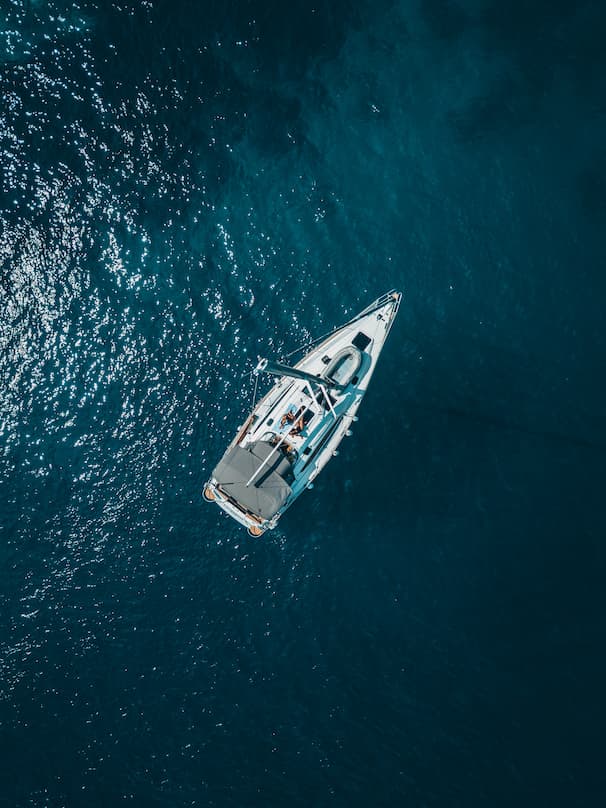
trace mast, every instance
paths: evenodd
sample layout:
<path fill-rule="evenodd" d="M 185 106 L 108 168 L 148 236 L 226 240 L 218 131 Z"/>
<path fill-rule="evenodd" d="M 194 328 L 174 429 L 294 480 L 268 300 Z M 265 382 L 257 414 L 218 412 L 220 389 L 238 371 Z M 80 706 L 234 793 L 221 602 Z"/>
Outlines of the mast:
<path fill-rule="evenodd" d="M 323 378 L 277 362 L 264 358 L 260 358 L 257 366 L 253 372 L 257 376 L 260 372 L 265 372 L 280 376 L 288 376 L 310 382 L 318 385 L 322 385 L 339 389 L 344 389 L 344 386 L 337 383 L 327 378 Z"/>

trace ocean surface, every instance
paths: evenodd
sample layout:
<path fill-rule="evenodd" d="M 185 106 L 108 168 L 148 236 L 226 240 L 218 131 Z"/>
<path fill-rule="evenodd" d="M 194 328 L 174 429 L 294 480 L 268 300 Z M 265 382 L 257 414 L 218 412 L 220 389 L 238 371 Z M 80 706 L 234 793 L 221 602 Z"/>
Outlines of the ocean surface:
<path fill-rule="evenodd" d="M 0 803 L 1 807 L 360 806 L 604 806 L 604 737 L 606 662 L 606 11 L 599 2 L 459 0 L 368 1 L 0 0 Z M 278 357 L 340 324 L 391 287 L 405 295 L 351 439 L 274 531 L 257 540 L 201 498 L 201 489 L 252 402 L 249 371 L 258 354 Z"/>

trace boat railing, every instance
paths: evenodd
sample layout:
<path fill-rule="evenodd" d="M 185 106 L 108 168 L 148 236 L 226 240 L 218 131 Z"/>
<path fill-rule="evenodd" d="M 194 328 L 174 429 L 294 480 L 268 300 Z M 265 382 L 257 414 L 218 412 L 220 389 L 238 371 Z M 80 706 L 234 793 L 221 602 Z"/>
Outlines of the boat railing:
<path fill-rule="evenodd" d="M 301 351 L 310 349 L 321 344 L 335 334 L 358 321 L 369 314 L 385 305 L 389 302 L 395 300 L 395 306 L 391 320 L 393 321 L 399 309 L 402 294 L 394 289 L 392 289 L 375 300 L 361 312 L 341 326 L 315 339 L 310 342 L 306 342 L 281 357 L 285 360 L 288 359 Z"/>

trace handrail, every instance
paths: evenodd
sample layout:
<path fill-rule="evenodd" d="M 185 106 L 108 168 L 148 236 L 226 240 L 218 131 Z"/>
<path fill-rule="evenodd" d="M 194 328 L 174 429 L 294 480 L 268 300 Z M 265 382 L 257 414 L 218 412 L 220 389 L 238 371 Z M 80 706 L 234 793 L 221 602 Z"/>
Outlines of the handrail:
<path fill-rule="evenodd" d="M 308 343 L 303 344 L 287 354 L 282 355 L 285 360 L 302 350 L 320 344 L 325 340 L 369 314 L 374 310 L 381 307 L 391 300 L 396 300 L 396 308 L 394 312 L 394 318 L 399 308 L 402 294 L 394 289 L 382 295 L 370 304 L 366 308 L 344 324 L 317 338 Z"/>

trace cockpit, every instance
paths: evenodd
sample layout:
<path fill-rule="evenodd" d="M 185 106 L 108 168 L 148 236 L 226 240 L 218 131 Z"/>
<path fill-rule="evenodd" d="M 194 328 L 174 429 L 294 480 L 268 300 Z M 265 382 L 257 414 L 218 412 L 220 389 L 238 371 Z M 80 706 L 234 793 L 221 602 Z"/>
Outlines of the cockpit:
<path fill-rule="evenodd" d="M 278 435 L 272 432 L 267 432 L 260 439 L 261 443 L 268 444 L 273 448 L 279 445 L 279 451 L 283 458 L 287 460 L 292 467 L 298 459 L 298 452 L 291 444 L 284 440 Z"/>

